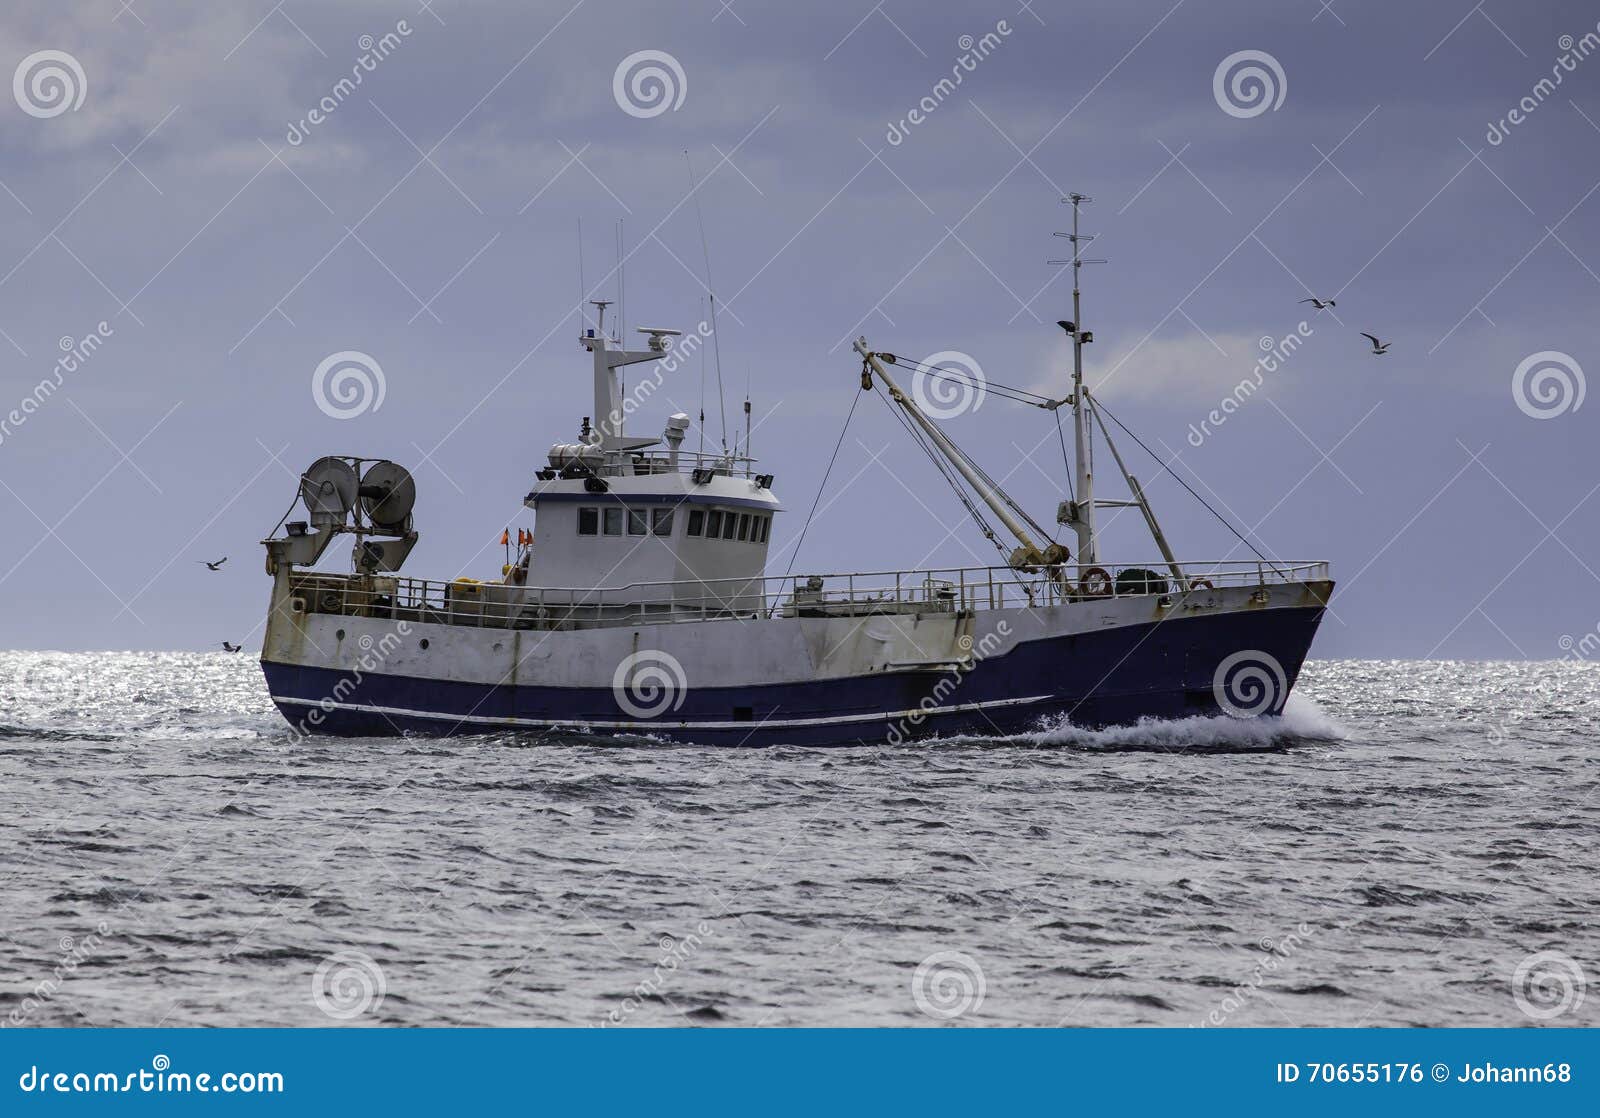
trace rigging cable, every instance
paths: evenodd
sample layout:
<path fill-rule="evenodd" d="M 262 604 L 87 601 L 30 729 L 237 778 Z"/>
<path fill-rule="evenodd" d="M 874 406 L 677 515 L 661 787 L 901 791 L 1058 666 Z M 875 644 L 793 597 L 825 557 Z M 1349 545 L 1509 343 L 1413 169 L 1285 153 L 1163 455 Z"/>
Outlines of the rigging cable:
<path fill-rule="evenodd" d="M 1199 502 L 1262 561 L 1272 567 L 1274 571 L 1282 575 L 1274 560 L 1270 559 L 1257 548 L 1191 486 L 1159 457 L 1130 429 L 1112 413 L 1102 405 L 1098 398 L 1090 397 L 1093 409 L 1097 414 L 1101 412 L 1108 416 L 1166 472 L 1176 480 Z"/>
<path fill-rule="evenodd" d="M 716 322 L 716 304 L 711 278 L 708 245 L 696 183 L 689 154 L 684 151 L 691 186 L 690 195 L 694 197 L 696 213 L 703 253 L 707 292 L 709 297 L 710 321 L 718 387 L 721 430 L 721 445 L 724 456 L 728 454 L 725 400 L 722 371 L 720 363 L 720 342 Z"/>
<path fill-rule="evenodd" d="M 1059 408 L 1053 410 L 1054 416 L 1063 457 L 1064 473 L 1069 491 L 1069 497 L 1075 504 L 1076 500 L 1074 489 L 1073 475 L 1074 471 L 1070 461 L 1064 438 L 1064 432 L 1061 424 Z"/>
<path fill-rule="evenodd" d="M 913 440 L 929 459 L 951 487 L 986 537 L 1004 554 L 1004 548 L 992 526 L 982 514 L 962 483 L 952 472 L 950 466 L 929 443 L 926 435 L 911 422 L 887 393 L 875 386 L 898 423 L 909 433 Z"/>
<path fill-rule="evenodd" d="M 790 557 L 789 563 L 783 577 L 788 578 L 791 573 L 803 542 L 826 487 L 861 394 L 858 392 L 853 394 L 852 404 L 847 414 L 834 449 L 831 455 L 812 505 Z"/>
<path fill-rule="evenodd" d="M 1059 402 L 1051 398 L 1031 391 L 1000 383 L 985 377 L 980 379 L 964 373 L 955 373 L 950 370 L 897 356 L 892 362 L 886 362 L 935 379 L 944 380 L 963 385 L 974 385 L 986 392 L 992 392 L 1003 399 L 1037 407 L 1054 409 Z M 880 359 L 886 359 L 888 355 L 880 354 Z"/>
<path fill-rule="evenodd" d="M 704 457 L 705 427 L 706 349 L 701 345 L 699 408 L 698 423 L 699 438 L 697 466 L 702 465 Z M 705 311 L 705 302 L 702 298 L 702 311 Z"/>

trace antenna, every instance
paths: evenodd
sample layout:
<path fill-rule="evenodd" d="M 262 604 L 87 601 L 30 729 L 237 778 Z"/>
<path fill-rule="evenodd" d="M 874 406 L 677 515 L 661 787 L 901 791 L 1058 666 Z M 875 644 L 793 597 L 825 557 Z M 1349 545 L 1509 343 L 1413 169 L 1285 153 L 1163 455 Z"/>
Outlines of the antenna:
<path fill-rule="evenodd" d="M 1093 341 L 1093 333 L 1084 329 L 1081 312 L 1081 269 L 1084 264 L 1106 262 L 1099 259 L 1090 260 L 1082 257 L 1082 245 L 1094 239 L 1094 235 L 1080 233 L 1081 206 L 1092 201 L 1089 196 L 1075 192 L 1061 201 L 1073 207 L 1073 224 L 1071 233 L 1056 232 L 1055 236 L 1068 238 L 1074 247 L 1070 261 L 1050 261 L 1051 264 L 1071 264 L 1073 271 L 1073 297 L 1072 320 L 1057 323 L 1072 338 L 1074 355 L 1072 402 L 1076 451 L 1076 504 L 1071 507 L 1068 522 L 1075 528 L 1078 542 L 1079 564 L 1095 564 L 1097 560 L 1094 514 L 1092 447 L 1092 429 L 1089 425 L 1089 399 L 1083 385 L 1083 346 Z"/>
<path fill-rule="evenodd" d="M 617 304 L 619 308 L 617 318 L 617 338 L 619 342 L 625 330 L 624 275 L 624 266 L 625 258 L 623 254 L 624 236 L 622 219 L 618 219 L 616 227 L 617 270 L 618 286 Z"/>
<path fill-rule="evenodd" d="M 599 335 L 604 336 L 604 315 L 606 307 L 611 305 L 611 301 L 603 300 L 589 300 L 590 303 L 598 308 L 598 314 L 596 331 Z"/>
<path fill-rule="evenodd" d="M 719 404 L 721 431 L 721 447 L 725 457 L 728 450 L 726 438 L 727 432 L 725 397 L 720 359 L 720 339 L 716 321 L 716 302 L 711 279 L 708 244 L 691 161 L 687 150 L 684 151 L 690 182 L 690 195 L 694 197 L 697 218 L 702 246 L 710 311 L 710 323 L 719 394 Z"/>
<path fill-rule="evenodd" d="M 587 289 L 584 277 L 584 253 L 581 216 L 577 220 L 577 234 L 578 266 L 580 277 L 580 298 L 578 306 L 580 314 L 580 333 L 582 333 L 584 314 L 581 309 L 587 298 Z"/>
<path fill-rule="evenodd" d="M 704 458 L 705 426 L 706 352 L 705 346 L 700 346 L 700 353 L 701 358 L 700 367 L 700 390 L 698 426 L 699 433 L 697 466 L 701 464 Z M 705 310 L 705 302 L 702 298 L 702 310 Z M 704 315 L 700 321 L 705 321 Z"/>

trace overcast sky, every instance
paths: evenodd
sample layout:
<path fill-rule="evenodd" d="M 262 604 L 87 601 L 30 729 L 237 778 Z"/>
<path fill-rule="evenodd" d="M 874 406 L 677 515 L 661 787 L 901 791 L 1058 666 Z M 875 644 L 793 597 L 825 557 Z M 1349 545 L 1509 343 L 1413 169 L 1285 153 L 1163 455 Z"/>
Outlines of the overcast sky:
<path fill-rule="evenodd" d="M 574 439 L 591 391 L 578 333 L 579 221 L 591 293 L 614 294 L 618 218 L 623 220 L 627 325 L 693 327 L 702 317 L 706 269 L 687 165 L 698 175 L 730 424 L 749 383 L 759 455 L 787 509 L 772 535 L 779 549 L 797 535 L 859 384 L 849 338 L 915 358 L 946 350 L 970 354 L 988 379 L 1064 395 L 1070 353 L 1054 323 L 1069 310 L 1063 193 L 1082 190 L 1100 264 L 1086 270 L 1090 383 L 1166 462 L 1275 557 L 1331 560 L 1340 583 L 1318 656 L 1552 658 L 1600 621 L 1598 402 L 1577 406 L 1584 373 L 1600 370 L 1600 58 L 1582 57 L 1600 7 L 1578 3 L 1174 0 L 826 3 L 690 2 L 216 2 L 12 0 L 0 16 L 0 56 L 21 72 L 0 113 L 0 418 L 34 394 L 63 351 L 106 324 L 99 347 L 22 419 L 0 425 L 0 646 L 66 649 L 256 647 L 268 592 L 258 542 L 291 502 L 298 470 L 325 452 L 391 456 L 417 472 L 420 541 L 406 572 L 427 577 L 498 574 L 500 529 L 531 524 L 520 502 L 550 443 Z M 989 564 L 996 556 L 879 399 L 858 407 L 797 571 Z M 990 396 L 947 428 L 1047 524 L 1065 490 L 1053 417 Z M 1248 557 L 1233 537 L 1140 450 L 1124 447 L 1182 557 Z M 383 397 L 341 420 L 317 405 L 312 374 L 341 351 L 365 353 L 382 369 Z M 1252 370 L 1261 346 L 1304 323 L 1306 342 L 1216 427 L 1204 421 Z M 671 410 L 699 411 L 700 362 L 687 362 L 633 424 L 652 435 Z M 641 50 L 670 55 L 668 104 L 636 100 L 618 66 Z M 1154 550 L 1129 516 L 1107 527 L 1104 557 L 1146 561 Z M 1244 50 L 1270 89 L 1215 81 L 1224 60 Z M 1543 371 L 1520 397 L 1512 382 L 1520 363 L 1544 352 Z M 707 409 L 713 444 L 719 427 L 714 377 Z M 1328 312 L 1297 302 L 1311 294 L 1338 300 Z M 1375 357 L 1361 330 L 1393 345 Z"/>

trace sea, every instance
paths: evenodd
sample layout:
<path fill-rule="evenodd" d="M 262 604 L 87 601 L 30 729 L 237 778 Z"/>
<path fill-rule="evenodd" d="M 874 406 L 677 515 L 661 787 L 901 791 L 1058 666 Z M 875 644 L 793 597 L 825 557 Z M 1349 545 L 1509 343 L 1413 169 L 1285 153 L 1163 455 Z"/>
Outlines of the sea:
<path fill-rule="evenodd" d="M 1283 717 L 1199 718 L 1099 731 L 1058 724 L 1009 738 L 942 740 L 895 747 L 718 749 L 562 735 L 298 740 L 271 705 L 250 654 L 0 652 L 0 1026 L 1463 1026 L 1578 1026 L 1600 1024 L 1600 748 L 1600 667 L 1584 662 L 1317 661 L 1307 665 Z"/>

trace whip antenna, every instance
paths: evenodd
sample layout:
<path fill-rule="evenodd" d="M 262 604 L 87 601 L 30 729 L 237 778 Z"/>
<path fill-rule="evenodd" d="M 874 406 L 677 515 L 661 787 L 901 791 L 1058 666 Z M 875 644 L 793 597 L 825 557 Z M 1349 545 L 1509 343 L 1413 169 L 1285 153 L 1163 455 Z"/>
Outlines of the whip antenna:
<path fill-rule="evenodd" d="M 691 186 L 690 193 L 694 200 L 703 254 L 706 283 L 710 309 L 709 322 L 712 332 L 713 352 L 719 395 L 721 447 L 725 457 L 728 451 L 725 399 L 722 371 L 720 363 L 720 343 L 716 320 L 716 304 L 711 278 L 708 244 L 691 160 L 687 150 L 684 151 Z"/>

